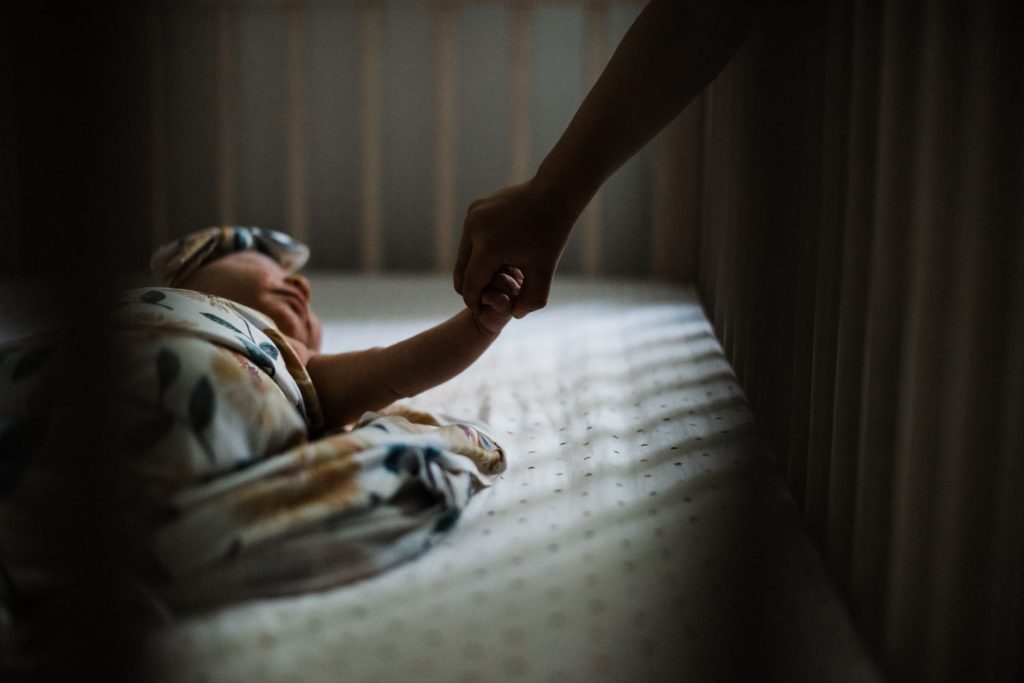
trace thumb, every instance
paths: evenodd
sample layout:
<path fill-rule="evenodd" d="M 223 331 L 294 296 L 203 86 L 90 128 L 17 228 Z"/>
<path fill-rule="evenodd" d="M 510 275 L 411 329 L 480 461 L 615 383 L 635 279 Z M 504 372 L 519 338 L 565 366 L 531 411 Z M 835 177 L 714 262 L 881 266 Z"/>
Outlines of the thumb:
<path fill-rule="evenodd" d="M 520 293 L 515 299 L 512 313 L 514 317 L 521 318 L 537 310 L 544 308 L 547 304 L 554 271 L 545 270 L 526 273 Z"/>
<path fill-rule="evenodd" d="M 501 266 L 500 261 L 484 256 L 481 249 L 474 249 L 469 256 L 464 272 L 461 291 L 465 305 L 473 311 L 477 311 L 481 303 L 481 293 Z"/>

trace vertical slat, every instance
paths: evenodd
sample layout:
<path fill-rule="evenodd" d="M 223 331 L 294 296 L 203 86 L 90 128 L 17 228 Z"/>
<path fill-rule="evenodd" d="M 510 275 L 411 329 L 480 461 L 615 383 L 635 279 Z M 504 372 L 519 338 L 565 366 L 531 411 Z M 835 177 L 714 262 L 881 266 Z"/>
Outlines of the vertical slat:
<path fill-rule="evenodd" d="M 149 77 L 152 139 L 151 162 L 152 184 L 150 247 L 154 247 L 165 243 L 169 239 L 167 213 L 167 190 L 165 140 L 166 141 L 163 61 L 164 47 L 161 11 L 160 5 L 154 3 L 149 12 L 148 22 L 149 36 Z"/>
<path fill-rule="evenodd" d="M 991 295 L 993 305 L 1006 330 L 1004 351 L 996 367 L 998 374 L 990 407 L 997 423 L 998 441 L 991 468 L 995 478 L 993 522 L 985 532 L 991 540 L 989 551 L 989 571 L 983 576 L 987 587 L 987 630 L 980 633 L 991 653 L 992 680 L 1024 680 L 1024 590 L 1024 499 L 1020 496 L 1024 475 L 1024 386 L 1024 258 L 1024 191 L 1024 133 L 1019 125 L 1024 116 L 1024 91 L 1020 88 L 1005 90 L 1004 83 L 1024 83 L 1024 63 L 1020 61 L 1018 39 L 1024 23 L 1017 8 L 1007 3 L 996 11 L 978 29 L 992 49 L 989 97 L 994 105 L 988 123 L 974 130 L 979 137 L 991 130 L 1007 132 L 1009 138 L 990 136 L 985 161 L 997 202 L 990 202 L 989 232 L 995 249 L 1003 250 L 1008 272 L 1005 289 Z"/>
<path fill-rule="evenodd" d="M 435 250 L 434 261 L 437 271 L 449 272 L 454 263 L 454 237 L 457 227 L 456 191 L 457 127 L 456 86 L 457 74 L 455 5 L 446 1 L 435 9 L 433 17 L 435 46 L 434 51 L 435 109 L 437 136 L 434 208 L 434 240 Z"/>
<path fill-rule="evenodd" d="M 713 313 L 716 309 L 717 292 L 714 285 L 716 278 L 715 274 L 717 250 L 715 246 L 715 233 L 710 227 L 714 204 L 711 200 L 710 189 L 713 181 L 714 157 L 709 151 L 718 118 L 717 95 L 718 87 L 712 83 L 700 97 L 703 113 L 703 119 L 700 128 L 700 139 L 701 151 L 698 184 L 701 201 L 698 207 L 699 213 L 699 233 L 698 244 L 699 248 L 696 278 L 703 308 L 714 325 Z"/>
<path fill-rule="evenodd" d="M 737 354 L 736 334 L 739 311 L 739 284 L 736 278 L 737 272 L 741 272 L 740 263 L 749 253 L 736 238 L 740 230 L 741 215 L 738 207 L 734 202 L 739 176 L 735 171 L 737 142 L 736 137 L 740 135 L 738 111 L 738 83 L 742 68 L 742 55 L 721 85 L 725 96 L 721 99 L 723 115 L 722 126 L 719 131 L 722 184 L 719 191 L 719 201 L 721 208 L 719 228 L 712 228 L 721 231 L 719 261 L 717 272 L 718 282 L 716 286 L 723 294 L 717 305 L 716 318 L 723 350 L 731 363 L 748 369 Z M 753 379 L 748 371 L 747 380 Z"/>
<path fill-rule="evenodd" d="M 1006 143 L 1020 150 L 1019 119 L 1008 115 L 1014 95 L 1004 94 L 1003 79 L 995 63 L 997 30 L 989 7 L 984 4 L 949 7 L 935 17 L 942 42 L 937 52 L 946 62 L 935 80 L 941 94 L 938 138 L 955 173 L 948 187 L 936 186 L 936 194 L 953 196 L 954 210 L 949 212 L 950 237 L 949 294 L 943 308 L 949 345 L 942 366 L 944 395 L 936 415 L 941 426 L 931 520 L 936 530 L 927 564 L 934 578 L 930 601 L 935 608 L 928 625 L 929 676 L 934 680 L 965 680 L 983 673 L 994 679 L 1004 631 L 993 629 L 989 585 L 1001 573 L 994 548 L 1015 543 L 998 521 L 1000 479 L 1021 471 L 999 457 L 1003 416 L 999 402 L 1014 324 L 1009 316 L 1014 268 L 1021 252 L 1012 250 L 1014 231 L 1006 219 L 1015 215 L 1020 178 L 1011 160 L 1020 153 L 1004 152 Z M 965 37 L 974 48 L 965 56 L 959 48 Z M 931 239 L 946 239 L 941 231 L 932 234 Z M 1005 131 L 1000 140 L 990 132 Z"/>
<path fill-rule="evenodd" d="M 831 237 L 836 227 L 831 215 L 826 226 L 823 211 L 825 203 L 831 201 L 839 159 L 830 146 L 842 134 L 830 111 L 836 64 L 842 59 L 834 54 L 841 47 L 841 40 L 833 28 L 834 20 L 829 3 L 812 3 L 805 12 L 805 21 L 819 30 L 803 30 L 793 43 L 796 50 L 790 54 L 791 63 L 801 64 L 803 81 L 800 96 L 796 98 L 799 114 L 795 140 L 800 150 L 794 182 L 800 182 L 793 203 L 800 208 L 794 214 L 794 224 L 798 227 L 793 302 L 795 312 L 790 347 L 792 360 L 789 421 L 791 474 L 788 479 L 797 483 L 806 525 L 816 543 L 824 537 L 824 501 L 821 470 L 827 467 L 827 454 L 810 452 L 816 334 L 826 323 L 818 317 L 819 312 L 832 306 L 821 306 L 821 297 L 834 296 L 834 288 L 820 276 L 831 277 L 834 272 Z M 823 260 L 829 264 L 823 269 Z"/>
<path fill-rule="evenodd" d="M 161 30 L 163 41 L 160 47 L 164 64 L 163 80 L 166 141 L 164 148 L 167 195 L 166 211 L 169 235 L 173 237 L 219 222 L 221 217 L 219 195 L 221 156 L 219 122 L 228 118 L 218 112 L 222 95 L 217 65 L 220 45 L 218 39 L 218 8 L 214 5 L 185 5 L 161 3 Z"/>
<path fill-rule="evenodd" d="M 712 226 L 712 230 L 722 232 L 717 245 L 719 250 L 716 287 L 721 290 L 721 297 L 716 303 L 716 320 L 724 352 L 732 365 L 740 368 L 753 405 L 763 421 L 766 416 L 763 390 L 767 385 L 761 379 L 764 368 L 771 363 L 757 361 L 762 355 L 771 353 L 771 346 L 762 323 L 763 311 L 745 308 L 745 296 L 750 280 L 759 278 L 762 265 L 756 257 L 757 249 L 747 237 L 758 234 L 751 227 L 750 208 L 758 205 L 757 200 L 746 193 L 756 188 L 744 185 L 748 146 L 752 143 L 765 144 L 750 132 L 749 120 L 742 116 L 745 99 L 749 94 L 751 62 L 759 57 L 764 44 L 758 44 L 759 36 L 754 35 L 735 57 L 720 77 L 722 90 L 719 138 L 720 176 L 719 182 L 720 227 Z"/>
<path fill-rule="evenodd" d="M 530 74 L 531 66 L 530 51 L 531 47 L 530 38 L 531 5 L 527 2 L 516 2 L 511 9 L 509 26 L 510 36 L 511 71 L 510 86 L 511 91 L 510 174 L 510 182 L 515 183 L 526 180 L 530 173 L 530 143 L 531 139 L 530 120 Z"/>
<path fill-rule="evenodd" d="M 264 4 L 232 4 L 232 58 L 234 62 L 231 71 L 231 157 L 234 186 L 232 195 L 234 211 L 232 221 L 240 224 L 287 227 L 287 214 L 289 177 L 288 138 L 290 132 L 287 117 L 289 88 L 287 82 L 288 7 L 276 3 Z"/>
<path fill-rule="evenodd" d="M 360 76 L 361 112 L 360 121 L 362 134 L 361 155 L 361 220 L 362 230 L 361 265 L 363 270 L 373 272 L 381 269 L 381 215 L 382 193 L 381 185 L 382 169 L 382 133 L 381 128 L 382 104 L 381 68 L 383 44 L 383 10 L 379 4 L 371 2 L 363 7 L 360 18 L 362 59 L 362 68 Z"/>
<path fill-rule="evenodd" d="M 361 262 L 360 243 L 360 154 L 361 134 L 359 9 L 355 4 L 315 3 L 308 6 L 307 42 L 306 110 L 309 166 L 307 179 L 309 196 L 311 264 L 318 268 L 357 270 Z"/>
<path fill-rule="evenodd" d="M 217 128 L 216 169 L 218 222 L 222 225 L 231 225 L 235 220 L 235 161 L 233 155 L 234 131 L 232 123 L 231 98 L 232 43 L 231 20 L 231 10 L 227 2 L 219 2 L 215 10 L 216 16 L 216 120 Z"/>
<path fill-rule="evenodd" d="M 608 10 L 606 4 L 598 2 L 588 2 L 585 6 L 584 58 L 585 65 L 584 78 L 585 91 L 589 91 L 605 67 L 607 60 L 607 26 Z M 585 276 L 596 277 L 601 271 L 601 244 L 603 196 L 600 190 L 594 197 L 584 211 L 580 219 L 579 231 L 582 237 L 582 271 Z"/>
<path fill-rule="evenodd" d="M 585 61 L 586 28 L 584 3 L 567 3 L 535 2 L 531 1 L 530 36 L 530 158 L 536 168 L 560 138 L 586 94 Z M 582 244 L 584 240 L 582 229 L 578 226 L 570 237 L 559 263 L 559 273 L 579 275 L 582 265 Z"/>
<path fill-rule="evenodd" d="M 432 181 L 437 161 L 435 124 L 431 116 L 435 108 L 434 60 L 427 58 L 435 49 L 433 12 L 435 8 L 431 3 L 381 2 L 383 12 L 383 47 L 380 79 L 382 83 L 381 160 L 382 165 L 381 188 L 381 267 L 385 270 L 430 270 L 436 265 L 436 252 L 443 250 L 450 254 L 454 251 L 448 241 L 438 242 L 434 234 L 436 206 Z"/>
<path fill-rule="evenodd" d="M 690 105 L 656 140 L 654 188 L 650 261 L 652 274 L 655 278 L 680 282 L 692 282 L 696 271 L 699 208 L 700 204 L 698 181 L 700 162 L 701 100 Z"/>
<path fill-rule="evenodd" d="M 812 345 L 807 448 L 807 495 L 805 499 L 805 517 L 819 547 L 825 543 L 829 529 L 829 507 L 833 402 L 836 375 L 838 308 L 841 276 L 844 202 L 843 191 L 846 179 L 850 74 L 849 70 L 853 9 L 849 2 L 833 0 L 828 3 L 827 41 L 826 46 L 822 147 L 821 152 L 821 203 L 818 221 L 820 232 L 815 289 L 814 320 Z"/>
<path fill-rule="evenodd" d="M 457 5 L 456 57 L 458 78 L 456 103 L 458 120 L 458 136 L 456 174 L 456 192 L 459 215 L 475 200 L 492 193 L 508 183 L 510 146 L 511 104 L 508 75 L 511 69 L 508 36 L 509 5 L 502 3 L 462 3 Z"/>
<path fill-rule="evenodd" d="M 944 185 L 930 186 L 931 191 L 955 197 L 947 222 L 930 220 L 932 237 L 950 241 L 950 261 L 946 271 L 949 289 L 944 311 L 948 347 L 940 362 L 941 384 L 946 395 L 935 408 L 939 429 L 938 451 L 932 455 L 935 471 L 934 502 L 928 522 L 936 529 L 927 562 L 933 580 L 926 631 L 928 676 L 931 680 L 964 680 L 986 651 L 976 646 L 963 626 L 980 627 L 977 615 L 984 610 L 984 592 L 979 580 L 987 571 L 990 513 L 993 500 L 990 481 L 992 457 L 998 445 L 997 427 L 984 414 L 990 406 L 976 391 L 994 390 L 985 365 L 1002 356 L 1003 324 L 987 316 L 984 295 L 1000 297 L 1010 263 L 993 263 L 986 251 L 990 222 L 979 205 L 994 200 L 988 193 L 999 181 L 983 172 L 981 155 L 985 154 L 990 120 L 985 111 L 988 70 L 974 67 L 986 58 L 986 40 L 964 55 L 955 46 L 968 22 L 953 7 L 931 16 L 936 36 L 932 49 L 932 75 L 925 86 L 936 93 L 927 98 L 934 102 L 928 119 L 937 122 L 936 142 L 951 150 L 941 165 L 959 169 Z M 981 574 L 966 570 L 974 563 Z M 977 72 L 966 77 L 971 66 Z"/>
<path fill-rule="evenodd" d="M 715 295 L 712 317 L 717 334 L 728 358 L 730 353 L 729 332 L 726 319 L 729 308 L 726 303 L 731 301 L 735 285 L 730 280 L 727 270 L 729 254 L 736 255 L 729 248 L 732 226 L 732 215 L 729 194 L 734 178 L 729 172 L 733 125 L 735 121 L 734 92 L 734 74 L 738 70 L 740 55 L 720 75 L 714 85 L 713 99 L 715 114 L 712 123 L 709 143 L 713 150 L 713 160 L 711 164 L 711 177 L 706 185 L 708 193 L 707 199 L 712 207 L 706 229 L 712 234 L 714 253 L 713 288 Z"/>
<path fill-rule="evenodd" d="M 960 97 L 958 90 L 961 55 L 945 42 L 942 14 L 951 9 L 948 5 L 942 10 L 917 9 L 898 39 L 903 44 L 921 46 L 914 80 L 918 85 L 918 115 L 913 137 L 915 147 L 904 155 L 912 160 L 913 193 L 909 216 L 909 246 L 905 258 L 895 265 L 909 278 L 906 315 L 899 316 L 903 345 L 899 366 L 898 420 L 894 464 L 886 463 L 884 483 L 892 492 L 890 547 L 868 558 L 872 565 L 889 566 L 888 596 L 891 607 L 887 615 L 886 632 L 893 658 L 909 671 L 927 671 L 929 654 L 941 657 L 940 653 L 928 651 L 928 622 L 936 616 L 937 569 L 929 562 L 939 530 L 934 527 L 934 506 L 942 501 L 938 493 L 939 470 L 946 466 L 942 438 L 941 404 L 948 399 L 943 359 L 949 349 L 946 308 L 950 292 L 952 218 L 959 161 L 952 152 L 958 144 L 958 129 L 949 114 Z M 915 40 L 909 26 L 924 26 L 923 40 Z M 875 423 L 887 426 L 882 415 L 872 415 Z M 891 134 L 906 137 L 906 124 Z M 896 230 L 898 223 L 884 227 Z"/>
<path fill-rule="evenodd" d="M 882 36 L 883 59 L 879 101 L 878 145 L 874 212 L 871 218 L 871 249 L 861 391 L 851 577 L 855 599 L 864 611 L 862 616 L 870 628 L 881 628 L 885 604 L 877 597 L 886 593 L 893 462 L 897 415 L 899 408 L 898 381 L 901 370 L 900 353 L 905 312 L 907 247 L 906 227 L 910 219 L 910 206 L 915 187 L 912 164 L 914 144 L 907 132 L 915 123 L 916 62 L 916 20 L 911 7 L 898 3 L 885 6 Z"/>
<path fill-rule="evenodd" d="M 1018 259 L 1011 266 L 1011 279 L 1006 294 L 1007 307 L 1001 312 L 1007 322 L 1009 341 L 1003 359 L 1003 389 L 996 399 L 999 439 L 997 458 L 993 464 L 997 479 L 995 490 L 997 500 L 992 528 L 989 532 L 995 542 L 991 544 L 988 589 L 988 640 L 992 649 L 993 679 L 1010 681 L 1024 679 L 1024 652 L 1019 645 L 1024 639 L 1024 544 L 1024 502 L 1021 498 L 1021 484 L 1024 480 L 1024 420 L 1019 419 L 1024 413 L 1024 261 Z M 1011 224 L 1006 245 L 1010 254 L 1024 254 L 1024 192 L 1006 194 L 1014 199 L 1006 215 L 1017 217 Z M 1016 167 L 1006 178 L 1004 187 L 1020 186 L 1024 179 L 1024 153 L 1018 131 L 1017 150 L 1012 162 Z M 1024 81 L 1024 69 L 1008 55 L 1016 49 L 1003 46 L 1003 65 L 1014 63 L 1016 67 L 1004 69 L 1019 82 Z M 1003 121 L 1004 131 L 1012 126 L 1008 121 L 1019 121 L 1024 106 L 1018 93 L 1015 107 Z"/>
<path fill-rule="evenodd" d="M 286 89 L 285 121 L 286 135 L 286 226 L 291 234 L 301 241 L 309 242 L 309 204 L 306 179 L 307 151 L 305 92 L 305 75 L 306 15 L 306 6 L 298 4 L 289 4 L 286 9 L 286 39 L 285 43 L 286 63 L 285 69 Z"/>
<path fill-rule="evenodd" d="M 798 153 L 798 169 L 791 182 L 797 187 L 799 200 L 792 201 L 798 210 L 792 212 L 796 243 L 790 254 L 796 259 L 792 272 L 793 289 L 786 303 L 794 308 L 790 339 L 784 340 L 790 356 L 790 369 L 784 381 L 788 386 L 788 418 L 785 429 L 789 434 L 789 469 L 787 477 L 794 495 L 803 508 L 805 523 L 815 540 L 820 540 L 823 530 L 821 520 L 816 514 L 810 487 L 815 483 L 807 476 L 818 464 L 811 461 L 808 452 L 811 384 L 812 380 L 816 296 L 820 293 L 818 277 L 819 271 L 820 246 L 824 240 L 820 211 L 825 160 L 822 156 L 823 136 L 835 134 L 825 130 L 824 103 L 824 84 L 827 53 L 826 34 L 802 31 L 793 42 L 798 51 L 790 56 L 791 61 L 802 66 L 803 91 L 795 100 L 794 118 L 803 123 L 795 132 L 794 140 Z M 804 13 L 806 21 L 815 26 L 827 27 L 827 7 L 814 2 Z"/>
<path fill-rule="evenodd" d="M 852 562 L 852 546 L 857 485 L 857 467 L 867 301 L 867 278 L 870 271 L 871 241 L 870 221 L 874 210 L 878 112 L 881 6 L 877 0 L 868 0 L 855 5 L 850 91 L 850 132 L 846 148 L 847 164 L 841 249 L 841 280 L 839 284 L 835 382 L 832 408 L 826 553 L 840 583 L 846 590 L 850 589 Z"/>
<path fill-rule="evenodd" d="M 653 211 L 651 200 L 655 185 L 656 143 L 651 143 L 639 149 L 634 156 L 612 175 L 602 187 L 601 204 L 600 275 L 607 277 L 651 277 L 651 262 Z M 618 44 L 634 22 L 642 9 L 641 5 L 635 3 L 607 2 L 606 44 L 611 51 Z"/>

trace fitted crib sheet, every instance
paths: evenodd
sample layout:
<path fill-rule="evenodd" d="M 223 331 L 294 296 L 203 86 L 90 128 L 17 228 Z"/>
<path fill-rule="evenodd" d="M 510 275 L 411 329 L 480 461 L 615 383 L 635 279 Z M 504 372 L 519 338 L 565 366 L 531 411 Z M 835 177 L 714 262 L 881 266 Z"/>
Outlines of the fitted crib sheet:
<path fill-rule="evenodd" d="M 250 602 L 183 619 L 165 629 L 152 645 L 152 665 L 165 681 L 399 681 L 403 680 L 648 681 L 713 680 L 875 680 L 878 675 L 801 526 L 798 511 L 760 440 L 745 399 L 692 290 L 644 283 L 570 281 L 560 279 L 548 308 L 521 321 L 513 321 L 487 354 L 463 375 L 410 401 L 415 405 L 488 422 L 509 451 L 509 467 L 492 488 L 475 498 L 453 533 L 423 556 L 375 578 L 313 594 Z M 325 322 L 325 350 L 343 350 L 390 343 L 436 323 L 459 309 L 447 277 L 314 277 L 314 303 Z"/>

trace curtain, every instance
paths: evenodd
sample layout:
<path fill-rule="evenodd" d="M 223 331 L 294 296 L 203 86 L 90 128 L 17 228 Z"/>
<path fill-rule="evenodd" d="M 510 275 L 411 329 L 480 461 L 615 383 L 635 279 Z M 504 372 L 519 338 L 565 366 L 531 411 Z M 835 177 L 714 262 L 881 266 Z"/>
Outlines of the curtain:
<path fill-rule="evenodd" d="M 834 1 L 780 3 L 767 9 L 739 54 L 702 97 L 697 281 L 705 307 L 747 393 L 807 524 L 863 632 L 894 677 L 927 680 L 1018 680 L 1024 677 L 1024 427 L 1024 181 L 1022 177 L 1024 64 L 1014 51 L 1023 27 L 1007 2 Z"/>

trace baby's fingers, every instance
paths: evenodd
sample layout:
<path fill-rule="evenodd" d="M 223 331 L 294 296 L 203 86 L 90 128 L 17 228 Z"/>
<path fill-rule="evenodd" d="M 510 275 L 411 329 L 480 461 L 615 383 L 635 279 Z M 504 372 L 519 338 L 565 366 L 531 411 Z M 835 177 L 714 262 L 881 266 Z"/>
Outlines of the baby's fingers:
<path fill-rule="evenodd" d="M 494 275 L 488 285 L 488 288 L 493 288 L 505 294 L 510 298 L 516 297 L 521 290 L 521 278 L 518 282 L 514 276 L 503 269 Z"/>
<path fill-rule="evenodd" d="M 504 265 L 500 272 L 504 273 L 512 277 L 517 284 L 521 286 L 525 279 L 525 277 L 521 269 L 517 267 L 508 265 Z"/>
<path fill-rule="evenodd" d="M 512 300 L 509 294 L 494 287 L 489 286 L 482 291 L 481 300 L 484 305 L 488 306 L 505 315 L 511 315 Z"/>
<path fill-rule="evenodd" d="M 480 326 L 491 333 L 496 334 L 509 322 L 512 316 L 512 300 L 507 294 L 493 287 L 486 287 L 481 294 L 481 301 L 483 305 L 476 318 Z"/>

